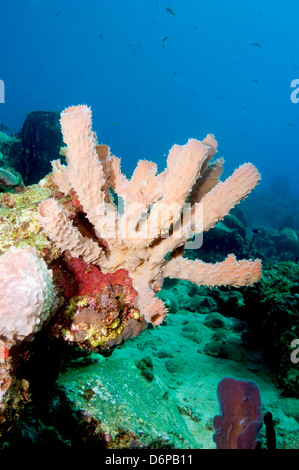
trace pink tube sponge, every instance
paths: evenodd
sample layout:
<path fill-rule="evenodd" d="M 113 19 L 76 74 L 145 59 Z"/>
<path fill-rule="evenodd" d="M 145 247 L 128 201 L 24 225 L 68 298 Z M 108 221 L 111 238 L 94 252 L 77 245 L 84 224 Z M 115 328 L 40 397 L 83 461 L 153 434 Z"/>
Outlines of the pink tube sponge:
<path fill-rule="evenodd" d="M 259 388 L 255 382 L 251 381 L 238 380 L 227 377 L 218 382 L 217 394 L 221 415 L 215 416 L 213 422 L 215 432 L 213 439 L 216 444 L 217 449 L 254 449 L 256 446 L 258 434 L 263 423 L 263 418 L 261 410 L 261 400 Z"/>
<path fill-rule="evenodd" d="M 162 300 L 155 297 L 155 292 L 161 288 L 166 277 L 188 280 L 198 285 L 218 286 L 223 285 L 241 286 L 255 284 L 261 277 L 261 260 L 236 260 L 232 254 L 225 260 L 214 265 L 197 260 L 182 258 L 185 247 L 194 236 L 212 228 L 228 214 L 230 210 L 250 193 L 260 180 L 260 175 L 252 164 L 246 163 L 234 171 L 232 175 L 223 182 L 219 181 L 224 159 L 212 160 L 217 151 L 217 142 L 211 133 L 204 140 L 190 139 L 183 145 L 174 145 L 169 151 L 165 170 L 157 174 L 157 164 L 141 159 L 129 180 L 122 172 L 120 159 L 110 154 L 109 147 L 98 144 L 96 136 L 92 129 L 92 110 L 84 105 L 69 107 L 62 112 L 60 121 L 64 141 L 67 147 L 65 152 L 67 165 L 62 165 L 60 161 L 53 162 L 53 177 L 60 191 L 69 195 L 76 194 L 76 205 L 92 227 L 92 232 L 105 243 L 106 249 L 95 240 L 83 235 L 57 201 L 52 200 L 44 201 L 39 207 L 39 216 L 45 232 L 60 250 L 69 252 L 72 257 L 81 257 L 85 263 L 98 265 L 104 274 L 113 273 L 120 269 L 126 270 L 138 295 L 135 306 L 148 322 L 156 326 L 161 324 L 166 316 L 167 310 Z M 112 197 L 112 193 L 120 199 L 118 207 Z"/>

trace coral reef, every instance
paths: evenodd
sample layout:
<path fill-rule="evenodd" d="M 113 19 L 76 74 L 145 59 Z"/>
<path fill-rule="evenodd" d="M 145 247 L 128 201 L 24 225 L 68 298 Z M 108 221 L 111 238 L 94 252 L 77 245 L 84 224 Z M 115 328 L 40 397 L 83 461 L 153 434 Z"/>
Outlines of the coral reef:
<path fill-rule="evenodd" d="M 51 166 L 50 161 L 57 155 L 62 144 L 62 140 L 59 123 L 59 112 L 47 111 L 30 111 L 27 115 L 23 125 L 20 131 L 11 136 L 7 135 L 3 132 L 0 132 L 0 164 L 4 167 L 12 167 L 21 175 L 23 180 L 26 185 L 37 183 L 46 174 L 51 171 Z"/>
<path fill-rule="evenodd" d="M 59 113 L 51 111 L 30 111 L 27 115 L 21 130 L 17 135 L 21 140 L 22 145 L 21 150 L 22 151 L 20 172 L 23 176 L 25 184 L 34 184 L 46 175 L 51 169 L 50 161 L 58 152 L 62 144 L 59 123 Z"/>
<path fill-rule="evenodd" d="M 255 290 L 255 286 L 244 289 L 244 305 L 240 308 L 242 296 L 236 296 L 240 289 L 211 288 L 199 287 L 188 281 L 165 280 L 162 292 L 171 290 L 177 298 L 177 312 L 167 316 L 160 328 L 149 327 L 132 341 L 125 341 L 121 347 L 99 354 L 77 348 L 74 342 L 54 341 L 49 345 L 51 325 L 56 323 L 56 314 L 27 346 L 31 348 L 28 360 L 28 350 L 22 351 L 22 366 L 17 375 L 30 383 L 31 398 L 21 413 L 20 406 L 16 409 L 19 417 L 9 424 L 4 422 L 0 432 L 0 445 L 9 445 L 10 449 L 30 448 L 51 450 L 64 445 L 70 449 L 98 450 L 104 447 L 115 448 L 195 448 L 214 449 L 212 417 L 219 414 L 216 393 L 218 383 L 225 375 L 257 382 L 263 399 L 263 412 L 271 411 L 275 425 L 278 449 L 298 449 L 299 435 L 299 413 L 297 399 L 283 396 L 269 378 L 269 368 L 256 362 L 256 355 L 251 354 L 246 343 L 240 341 L 237 349 L 236 342 L 251 324 L 237 319 L 243 316 L 247 301 L 246 291 Z M 10 407 L 6 410 L 13 412 L 16 401 L 28 399 L 28 392 L 19 385 L 10 396 Z M 262 313 L 255 311 L 257 305 L 250 305 L 248 316 L 249 322 Z M 260 440 L 263 450 L 267 448 L 265 425 L 261 430 Z M 59 390 L 54 386 L 59 371 Z M 218 350 L 210 351 L 217 342 Z M 259 304 L 264 299 L 258 296 Z M 140 414 L 140 402 L 143 406 Z M 271 330 L 271 323 L 266 327 Z M 57 273 L 53 271 L 54 280 Z M 257 322 L 255 334 L 259 327 Z"/>
<path fill-rule="evenodd" d="M 33 364 L 39 354 L 37 348 L 51 356 L 51 368 L 55 366 L 53 340 L 70 347 L 79 345 L 81 352 L 104 351 L 128 338 L 138 336 L 149 324 L 160 325 L 166 317 L 167 307 L 178 313 L 178 304 L 173 296 L 156 295 L 161 289 L 166 278 L 190 281 L 196 286 L 249 286 L 258 281 L 261 275 L 261 260 L 238 260 L 230 253 L 225 260 L 212 264 L 183 257 L 185 245 L 198 233 L 211 229 L 257 185 L 260 177 L 255 167 L 248 163 L 239 168 L 224 183 L 219 181 L 224 160 L 212 161 L 217 145 L 213 136 L 209 135 L 201 142 L 191 138 L 186 145 L 175 145 L 169 152 L 166 169 L 158 175 L 155 163 L 141 160 L 129 181 L 122 173 L 119 159 L 111 155 L 108 147 L 97 143 L 96 136 L 91 127 L 91 110 L 85 106 L 67 108 L 61 115 L 61 127 L 66 146 L 59 152 L 66 158 L 67 166 L 57 160 L 52 162 L 53 171 L 36 185 L 0 195 L 0 299 L 1 407 L 8 430 L 10 404 L 17 414 L 35 387 L 31 373 L 26 372 L 26 364 Z M 147 382 L 154 382 L 154 371 L 149 360 L 136 363 Z M 14 170 L 10 175 L 3 170 L 4 184 L 16 183 Z M 210 305 L 206 296 L 197 296 L 204 310 Z M 230 224 L 242 231 L 241 225 L 234 219 Z M 36 348 L 29 345 L 33 337 Z"/>
<path fill-rule="evenodd" d="M 20 139 L 16 136 L 10 136 L 0 130 L 0 157 L 1 167 L 12 167 L 16 169 L 16 170 L 20 172 L 21 166 L 18 166 L 18 162 L 21 152 L 21 143 Z"/>
<path fill-rule="evenodd" d="M 91 449 L 96 435 L 108 448 L 148 448 L 215 449 L 216 445 L 213 439 L 213 416 L 219 413 L 216 391 L 219 382 L 225 375 L 256 382 L 260 389 L 263 404 L 262 411 L 272 413 L 277 435 L 277 449 L 297 449 L 299 440 L 299 413 L 297 399 L 282 397 L 279 391 L 269 379 L 266 368 L 255 370 L 246 362 L 237 362 L 232 358 L 224 358 L 206 355 L 203 350 L 215 331 L 205 325 L 206 315 L 199 312 L 188 312 L 180 310 L 175 314 L 169 315 L 160 328 L 149 328 L 132 341 L 127 341 L 108 356 L 92 353 L 78 354 L 65 364 L 58 379 L 60 393 L 44 412 L 46 416 L 36 415 L 45 422 L 55 426 L 61 435 L 68 439 L 74 449 L 84 445 L 83 439 L 79 443 L 75 435 L 89 428 L 89 438 L 85 442 Z M 263 449 L 267 449 L 265 425 L 261 430 L 260 441 Z M 54 415 L 63 409 L 68 412 L 68 417 L 54 420 L 53 411 L 55 405 Z M 73 424 L 73 416 L 77 416 L 81 423 Z"/>
<path fill-rule="evenodd" d="M 299 320 L 298 316 L 299 304 L 299 265 L 289 261 L 266 267 L 264 275 L 260 283 L 255 286 L 248 293 L 245 287 L 243 293 L 246 306 L 245 313 L 250 322 L 250 327 L 244 338 L 248 343 L 249 347 L 253 345 L 261 351 L 274 380 L 285 396 L 294 396 L 299 398 L 298 381 L 299 377 L 298 368 L 290 359 L 291 351 L 291 342 L 299 336 Z"/>
<path fill-rule="evenodd" d="M 230 254 L 225 261 L 212 265 L 183 258 L 182 250 L 186 242 L 199 232 L 209 230 L 251 191 L 259 181 L 260 177 L 254 166 L 248 163 L 240 167 L 225 182 L 218 182 L 224 160 L 220 159 L 211 164 L 211 159 L 215 155 L 217 144 L 213 136 L 208 135 L 203 142 L 191 139 L 183 146 L 175 145 L 169 152 L 166 169 L 156 176 L 156 164 L 141 160 L 129 181 L 121 172 L 119 159 L 110 155 L 109 148 L 98 144 L 91 127 L 91 110 L 85 106 L 74 106 L 66 109 L 61 115 L 61 126 L 66 149 L 67 167 L 58 160 L 53 162 L 54 179 L 62 193 L 74 190 L 82 209 L 93 228 L 94 236 L 87 238 L 73 224 L 62 206 L 54 199 L 43 201 L 39 207 L 39 217 L 47 235 L 61 251 L 67 251 L 74 257 L 81 256 L 85 262 L 99 265 L 103 273 L 112 273 L 121 268 L 127 271 L 138 294 L 135 304 L 146 320 L 156 326 L 162 323 L 167 311 L 163 301 L 154 295 L 160 289 L 166 277 L 185 279 L 200 285 L 250 285 L 259 280 L 261 273 L 261 264 L 259 260 L 246 260 L 238 261 Z M 110 187 L 123 200 L 122 212 L 116 207 L 109 191 Z M 199 217 L 198 203 L 203 204 L 203 217 Z M 99 239 L 105 240 L 107 248 L 100 244 Z"/>
<path fill-rule="evenodd" d="M 52 329 L 53 334 L 71 342 L 75 342 L 84 348 L 95 348 L 95 343 L 102 349 L 122 341 L 130 336 L 134 336 L 145 328 L 145 322 L 138 310 L 130 304 L 137 295 L 125 270 L 119 270 L 114 273 L 104 275 L 98 267 L 89 265 L 85 262 L 77 258 L 72 258 L 55 247 L 46 236 L 40 223 L 36 208 L 39 203 L 50 196 L 58 198 L 60 202 L 68 213 L 72 215 L 73 222 L 86 236 L 88 232 L 86 221 L 81 219 L 80 207 L 76 206 L 76 198 L 70 196 L 62 197 L 50 174 L 38 184 L 25 188 L 24 192 L 15 194 L 0 194 L 0 252 L 6 253 L 10 247 L 24 248 L 29 247 L 35 250 L 46 263 L 48 268 L 53 274 L 53 282 L 55 286 L 57 300 L 64 306 L 60 309 L 55 325 Z M 103 304 L 98 302 L 98 298 L 108 296 L 115 296 L 119 315 L 112 321 L 111 315 L 105 319 L 105 326 L 86 322 L 72 323 L 76 308 L 80 309 L 88 299 L 95 299 L 90 308 L 95 307 L 95 312 L 103 316 L 107 310 L 103 309 L 99 313 L 99 307 Z M 83 330 L 79 341 L 79 334 L 73 335 L 77 328 L 86 330 L 86 335 L 83 342 Z M 91 342 L 87 340 L 91 337 Z"/>

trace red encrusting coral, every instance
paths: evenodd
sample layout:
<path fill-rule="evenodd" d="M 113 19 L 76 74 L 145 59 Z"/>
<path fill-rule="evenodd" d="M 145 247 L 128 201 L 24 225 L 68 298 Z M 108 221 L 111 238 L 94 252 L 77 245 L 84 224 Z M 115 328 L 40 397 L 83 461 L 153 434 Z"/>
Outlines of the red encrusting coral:
<path fill-rule="evenodd" d="M 83 208 L 79 200 L 78 196 L 74 190 L 75 189 L 71 189 L 69 195 L 70 193 L 71 199 L 72 197 L 71 203 L 78 211 L 83 212 L 84 212 Z"/>
<path fill-rule="evenodd" d="M 69 342 L 74 342 L 84 349 L 95 350 L 110 348 L 128 338 L 136 336 L 145 329 L 147 324 L 143 317 L 133 304 L 137 292 L 134 288 L 126 270 L 120 269 L 111 274 L 103 274 L 99 267 L 88 263 L 79 258 L 72 258 L 67 252 L 51 263 L 54 284 L 66 301 L 65 305 L 60 312 L 51 328 L 52 334 L 56 337 L 61 336 Z"/>
<path fill-rule="evenodd" d="M 9 356 L 9 349 L 4 346 L 0 345 L 0 361 L 2 360 L 6 360 Z"/>
<path fill-rule="evenodd" d="M 52 267 L 54 282 L 56 286 L 61 287 L 64 291 L 64 298 L 69 299 L 74 296 L 95 295 L 103 291 L 105 287 L 120 285 L 125 289 L 127 301 L 132 303 L 137 295 L 137 291 L 133 287 L 132 282 L 128 275 L 127 271 L 123 269 L 119 269 L 113 273 L 103 274 L 99 267 L 94 265 L 89 265 L 84 261 L 82 259 L 66 256 L 62 259 L 60 258 L 54 261 Z"/>

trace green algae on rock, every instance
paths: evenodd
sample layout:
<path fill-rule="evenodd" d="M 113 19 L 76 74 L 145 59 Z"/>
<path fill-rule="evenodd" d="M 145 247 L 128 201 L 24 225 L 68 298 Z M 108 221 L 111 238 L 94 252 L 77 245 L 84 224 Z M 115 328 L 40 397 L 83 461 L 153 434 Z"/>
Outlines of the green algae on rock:
<path fill-rule="evenodd" d="M 66 373 L 59 378 L 58 384 L 62 389 L 75 410 L 82 409 L 82 417 L 91 418 L 97 422 L 97 432 L 104 436 L 107 448 L 198 448 L 196 441 L 189 433 L 175 402 L 164 385 L 159 379 L 147 380 L 140 374 L 132 358 L 127 360 L 113 359 L 106 362 L 99 363 Z"/>
<path fill-rule="evenodd" d="M 55 190 L 48 187 L 43 187 L 38 184 L 27 187 L 23 192 L 13 194 L 3 193 L 0 194 L 0 254 L 4 254 L 11 246 L 23 248 L 30 247 L 35 247 L 39 253 L 45 248 L 50 248 L 51 244 L 44 233 L 37 214 L 37 207 L 40 202 L 54 194 Z"/>

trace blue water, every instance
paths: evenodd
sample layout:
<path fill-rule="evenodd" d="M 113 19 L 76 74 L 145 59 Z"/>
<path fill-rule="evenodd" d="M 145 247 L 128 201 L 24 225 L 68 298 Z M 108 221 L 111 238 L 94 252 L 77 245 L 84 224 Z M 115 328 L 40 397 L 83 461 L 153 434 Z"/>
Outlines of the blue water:
<path fill-rule="evenodd" d="M 0 54 L 0 78 L 5 84 L 5 103 L 0 103 L 0 121 L 14 132 L 20 129 L 29 110 L 61 110 L 67 106 L 85 103 L 92 107 L 94 127 L 100 141 L 110 145 L 113 153 L 122 158 L 122 166 L 128 173 L 133 170 L 139 158 L 155 160 L 163 170 L 168 149 L 175 143 L 182 144 L 190 137 L 202 139 L 209 132 L 214 133 L 219 143 L 219 152 L 226 160 L 224 177 L 229 175 L 235 167 L 246 161 L 254 163 L 262 174 L 264 188 L 278 175 L 286 177 L 287 189 L 298 195 L 296 188 L 299 166 L 299 105 L 291 102 L 291 81 L 299 78 L 298 45 L 298 25 L 299 3 L 295 0 L 165 0 L 51 0 L 12 0 L 1 3 Z M 170 14 L 166 7 L 172 8 L 174 15 Z"/>

